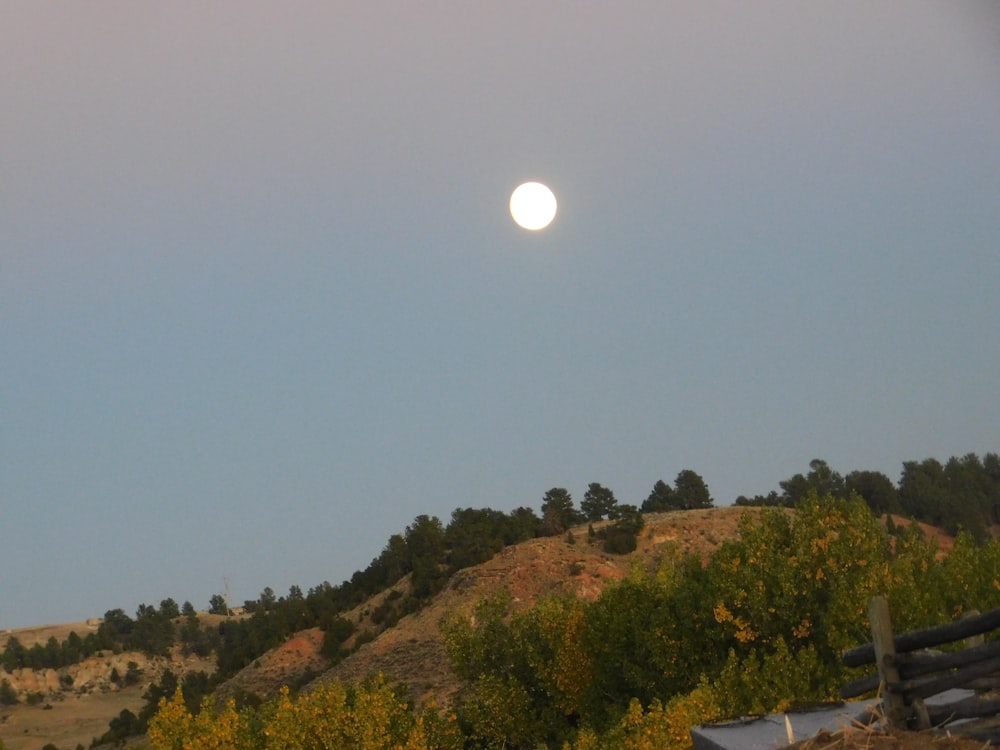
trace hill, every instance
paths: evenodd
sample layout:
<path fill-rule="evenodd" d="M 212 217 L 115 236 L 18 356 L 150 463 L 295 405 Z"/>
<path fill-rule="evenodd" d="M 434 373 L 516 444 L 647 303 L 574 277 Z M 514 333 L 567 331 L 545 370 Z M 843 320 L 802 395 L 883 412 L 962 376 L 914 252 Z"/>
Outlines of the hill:
<path fill-rule="evenodd" d="M 103 735 L 108 729 L 108 723 L 125 709 L 136 714 L 144 704 L 143 695 L 152 683 L 158 682 L 167 669 L 179 676 L 201 671 L 211 673 L 214 669 L 213 659 L 184 655 L 180 647 L 174 647 L 168 656 L 150 657 L 140 652 L 126 651 L 118 653 L 107 651 L 59 669 L 17 669 L 10 673 L 0 668 L 0 682 L 5 682 L 17 695 L 19 703 L 15 705 L 0 705 L 0 738 L 7 750 L 38 750 L 48 743 L 54 743 L 60 748 L 89 747 L 93 738 Z M 28 649 L 37 644 L 43 645 L 53 638 L 61 642 L 74 633 L 82 637 L 97 631 L 100 622 L 97 618 L 79 622 L 16 629 L 0 632 L 0 652 L 5 648 L 9 639 L 15 637 Z M 207 626 L 222 619 L 202 613 Z M 115 678 L 127 676 L 131 669 L 135 682 Z"/>
<path fill-rule="evenodd" d="M 602 551 L 599 541 L 589 542 L 587 525 L 572 528 L 571 535 L 535 539 L 505 549 L 488 562 L 459 571 L 427 607 L 398 621 L 332 669 L 320 653 L 323 633 L 316 628 L 304 630 L 267 653 L 218 688 L 220 698 L 243 692 L 266 698 L 276 694 L 282 685 L 301 686 L 317 679 L 338 679 L 351 683 L 377 671 L 407 686 L 417 701 L 446 700 L 458 687 L 447 661 L 438 628 L 441 618 L 450 611 L 469 611 L 481 597 L 501 589 L 508 591 L 517 606 L 527 607 L 544 595 L 566 592 L 593 600 L 608 582 L 622 579 L 636 565 L 651 570 L 671 546 L 685 553 L 708 555 L 724 541 L 736 537 L 739 518 L 744 512 L 759 513 L 759 508 L 723 508 L 648 514 L 635 553 L 615 556 Z M 168 667 L 178 675 L 195 670 L 213 671 L 211 661 L 186 659 L 175 647 L 170 658 L 154 659 L 132 652 L 96 657 L 60 670 L 17 670 L 16 674 L 1 673 L 19 692 L 21 704 L 0 708 L 0 738 L 9 750 L 38 750 L 50 741 L 63 747 L 88 746 L 124 708 L 136 713 L 143 703 L 142 694 Z M 13 635 L 26 647 L 66 638 L 72 631 L 81 636 L 97 631 L 99 619 L 27 628 L 0 633 L 0 650 Z M 410 582 L 407 577 L 344 614 L 358 627 L 347 647 L 380 629 L 372 615 L 386 599 L 405 592 Z M 120 688 L 109 680 L 113 668 L 123 672 L 130 660 L 143 670 L 142 681 L 132 687 Z M 207 625 L 225 618 L 199 613 L 199 618 Z M 29 693 L 41 696 L 33 705 L 26 704 Z M 60 682 L 60 673 L 73 676 L 73 683 Z"/>
<path fill-rule="evenodd" d="M 501 589 L 509 594 L 515 607 L 527 608 L 543 596 L 566 593 L 590 600 L 596 599 L 605 585 L 623 578 L 636 566 L 652 571 L 670 550 L 707 557 L 724 541 L 738 537 L 739 520 L 744 513 L 759 514 L 760 508 L 727 507 L 648 514 L 635 551 L 622 556 L 603 552 L 600 540 L 589 541 L 586 523 L 559 537 L 537 538 L 506 548 L 487 562 L 457 572 L 427 607 L 404 617 L 334 667 L 314 677 L 320 661 L 318 631 L 304 631 L 287 644 L 266 654 L 219 688 L 222 697 L 248 691 L 262 698 L 271 697 L 283 684 L 300 685 L 312 680 L 338 679 L 351 685 L 374 673 L 382 673 L 391 681 L 406 685 L 418 705 L 433 700 L 444 704 L 459 686 L 445 654 L 439 628 L 441 620 L 451 612 L 469 612 L 480 599 Z M 344 615 L 357 626 L 355 637 L 376 630 L 371 615 L 392 592 L 405 593 L 406 578 Z M 593 524 L 597 531 L 609 522 Z"/>
<path fill-rule="evenodd" d="M 333 678 L 353 685 L 373 673 L 383 673 L 390 681 L 404 684 L 417 704 L 447 703 L 460 686 L 446 656 L 440 632 L 441 619 L 454 612 L 469 612 L 483 597 L 505 590 L 515 607 L 528 608 L 542 597 L 564 593 L 594 601 L 608 583 L 624 579 L 633 569 L 655 570 L 665 556 L 680 553 L 709 557 L 724 541 L 737 539 L 740 519 L 744 514 L 758 515 L 761 507 L 728 507 L 646 514 L 635 552 L 623 555 L 607 554 L 600 540 L 591 538 L 586 524 L 558 537 L 537 538 L 506 548 L 486 562 L 458 571 L 425 607 L 398 620 L 392 627 L 381 629 L 376 614 L 385 602 L 408 595 L 409 576 L 342 615 L 356 627 L 346 647 L 362 646 L 332 668 L 321 654 L 324 633 L 314 628 L 299 632 L 249 665 L 217 688 L 220 697 L 251 693 L 262 699 L 275 695 L 282 685 L 298 687 Z M 187 663 L 177 650 L 160 663 L 142 661 L 143 683 L 131 688 L 115 690 L 106 677 L 117 660 L 134 660 L 134 653 L 106 657 L 91 671 L 104 676 L 66 686 L 54 675 L 45 675 L 39 690 L 45 694 L 45 705 L 21 705 L 0 709 L 0 736 L 9 750 L 39 750 L 48 741 L 62 748 L 89 744 L 123 708 L 137 712 L 145 688 L 167 667 L 178 673 L 197 668 L 211 672 L 210 662 Z M 0 647 L 14 634 L 27 646 L 64 637 L 73 629 L 80 635 L 97 626 L 92 622 L 21 630 L 0 636 Z M 944 549 L 951 540 L 938 532 L 933 535 Z M 23 679 L 27 676 L 0 673 L 0 677 Z M 201 614 L 207 620 L 224 620 Z M 598 532 L 604 523 L 593 524 Z"/>

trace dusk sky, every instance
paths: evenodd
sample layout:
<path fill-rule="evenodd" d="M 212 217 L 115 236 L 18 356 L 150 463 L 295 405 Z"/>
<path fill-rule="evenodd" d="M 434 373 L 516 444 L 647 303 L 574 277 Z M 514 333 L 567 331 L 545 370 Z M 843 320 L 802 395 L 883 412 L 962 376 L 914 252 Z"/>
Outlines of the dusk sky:
<path fill-rule="evenodd" d="M 657 481 L 691 468 L 704 478 L 717 504 L 772 490 L 819 456 L 840 472 L 874 468 L 897 482 L 904 461 L 1000 451 L 1000 3 L 992 1 L 664 2 L 42 2 L 0 1 L 0 629 L 83 619 L 172 597 L 201 607 L 228 582 L 233 602 L 349 578 L 421 513 L 447 520 L 455 507 L 538 508 L 547 489 L 565 486 L 579 503 L 590 481 L 608 485 L 622 503 L 641 504 Z M 539 233 L 520 229 L 507 213 L 510 192 L 526 179 L 548 183 L 560 203 L 555 222 Z"/>

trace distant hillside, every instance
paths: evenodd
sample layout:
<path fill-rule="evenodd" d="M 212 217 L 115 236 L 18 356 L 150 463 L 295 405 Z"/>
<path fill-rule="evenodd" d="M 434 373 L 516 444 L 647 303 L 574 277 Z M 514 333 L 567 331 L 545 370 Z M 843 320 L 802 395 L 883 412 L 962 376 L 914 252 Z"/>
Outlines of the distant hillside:
<path fill-rule="evenodd" d="M 608 583 L 623 579 L 633 570 L 654 571 L 665 556 L 695 554 L 705 559 L 725 541 L 737 539 L 740 517 L 760 514 L 762 507 L 727 507 L 646 514 L 635 552 L 619 556 L 604 551 L 602 539 L 590 536 L 588 524 L 578 525 L 559 536 L 536 538 L 505 548 L 486 562 L 457 571 L 425 606 L 386 627 L 378 615 L 389 601 L 405 601 L 411 592 L 409 575 L 341 615 L 354 626 L 354 634 L 343 644 L 346 649 L 361 647 L 334 666 L 321 654 L 324 633 L 317 628 L 305 628 L 261 656 L 218 687 L 217 696 L 270 698 L 284 685 L 303 687 L 317 681 L 336 679 L 354 685 L 373 673 L 382 673 L 392 682 L 404 684 L 417 704 L 447 703 L 460 686 L 445 653 L 439 625 L 444 617 L 455 612 L 469 613 L 480 599 L 502 590 L 508 594 L 515 608 L 528 608 L 541 598 L 565 593 L 594 601 Z M 12 680 L 23 699 L 31 691 L 44 695 L 41 703 L 4 707 L 0 715 L 0 736 L 8 750 L 39 750 L 47 741 L 71 748 L 77 741 L 87 746 L 123 708 L 135 712 L 142 703 L 141 694 L 167 667 L 179 674 L 196 668 L 211 672 L 211 660 L 184 659 L 178 648 L 166 659 L 150 659 L 134 653 L 109 654 L 60 670 L 46 670 L 45 674 L 0 673 L 0 678 Z M 67 637 L 71 630 L 83 635 L 96 629 L 97 621 L 27 629 L 0 634 L 0 649 L 13 634 L 27 647 Z M 144 672 L 140 685 L 122 690 L 110 681 L 111 670 L 128 664 L 134 660 Z M 950 548 L 952 539 L 935 528 L 923 526 L 925 533 L 943 550 Z M 233 619 L 200 613 L 202 623 L 215 628 Z M 598 533 L 611 522 L 605 521 L 591 525 Z M 897 516 L 892 522 L 901 526 L 909 522 Z M 59 679 L 63 672 L 74 680 Z"/>
<path fill-rule="evenodd" d="M 726 540 L 737 538 L 739 520 L 744 513 L 759 514 L 761 508 L 720 508 L 647 514 L 636 551 L 622 556 L 605 553 L 599 540 L 588 541 L 588 525 L 579 525 L 563 536 L 534 539 L 506 548 L 487 562 L 457 572 L 428 606 L 404 618 L 339 664 L 325 671 L 318 680 L 338 679 L 353 685 L 372 673 L 384 673 L 389 680 L 407 685 L 414 700 L 421 704 L 431 699 L 443 702 L 459 687 L 445 654 L 439 628 L 442 618 L 453 611 L 469 612 L 480 599 L 499 590 L 508 591 L 516 607 L 528 608 L 543 596 L 565 593 L 596 600 L 605 584 L 622 579 L 636 566 L 652 571 L 669 551 L 707 556 Z M 295 639 L 294 648 L 278 647 L 239 673 L 219 689 L 221 696 L 250 691 L 263 699 L 276 693 L 282 684 L 297 684 L 317 669 L 319 642 L 313 631 Z M 358 634 L 374 628 L 370 615 L 392 591 L 406 588 L 406 580 L 348 612 L 344 617 L 357 624 Z M 596 531 L 609 522 L 594 524 Z"/>
<path fill-rule="evenodd" d="M 167 656 L 153 656 L 131 651 L 104 651 L 58 669 L 16 669 L 10 672 L 0 668 L 0 681 L 18 700 L 17 705 L 0 705 L 0 737 L 6 750 L 40 750 L 50 742 L 61 748 L 89 747 L 93 738 L 102 736 L 108 729 L 109 722 L 123 711 L 138 713 L 146 701 L 143 696 L 152 684 L 158 682 L 167 670 L 180 677 L 193 672 L 214 672 L 214 658 L 185 655 L 180 647 L 173 647 Z M 94 619 L 89 621 L 10 630 L 0 633 L 0 652 L 13 636 L 27 648 L 48 643 L 52 638 L 62 643 L 72 632 L 81 637 L 96 632 L 101 621 Z M 207 627 L 221 619 L 202 613 Z"/>

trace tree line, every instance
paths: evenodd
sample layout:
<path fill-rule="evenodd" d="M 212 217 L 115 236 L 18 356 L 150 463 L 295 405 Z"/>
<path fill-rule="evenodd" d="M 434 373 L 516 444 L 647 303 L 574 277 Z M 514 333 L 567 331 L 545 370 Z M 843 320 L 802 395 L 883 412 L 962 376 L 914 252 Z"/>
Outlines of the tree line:
<path fill-rule="evenodd" d="M 162 600 L 159 608 L 146 604 L 139 605 L 134 620 L 120 608 L 107 611 L 96 632 L 81 636 L 73 631 L 61 642 L 51 636 L 44 645 L 36 644 L 29 648 L 24 646 L 16 636 L 10 636 L 0 657 L 0 667 L 9 672 L 19 669 L 59 669 L 105 651 L 116 653 L 135 651 L 151 656 L 164 656 L 175 643 L 177 633 L 174 621 L 181 616 L 181 610 L 172 598 Z M 189 616 L 194 614 L 193 606 L 185 601 L 184 610 Z M 188 635 L 182 628 L 182 637 Z"/>
<path fill-rule="evenodd" d="M 840 684 L 858 675 L 841 664 L 841 651 L 868 639 L 867 602 L 874 593 L 888 596 L 896 628 L 906 630 L 937 624 L 973 609 L 986 610 L 1000 605 L 1000 541 L 978 546 L 969 533 L 960 533 L 949 556 L 942 558 L 914 524 L 893 537 L 861 498 L 844 499 L 809 491 L 793 515 L 775 507 L 744 515 L 738 538 L 724 542 L 707 561 L 669 550 L 655 573 L 636 571 L 627 579 L 607 586 L 591 603 L 566 595 L 544 599 L 529 609 L 516 609 L 502 592 L 479 602 L 473 615 L 454 613 L 443 625 L 447 653 L 464 684 L 450 709 L 413 711 L 405 695 L 377 680 L 351 690 L 335 683 L 298 697 L 288 691 L 257 708 L 203 704 L 199 713 L 185 704 L 183 691 L 162 700 L 149 729 L 153 748 L 230 746 L 246 750 L 275 747 L 322 747 L 334 737 L 336 746 L 378 750 L 397 747 L 424 748 L 611 750 L 690 747 L 689 727 L 715 718 L 791 710 L 796 703 L 834 699 Z"/>
<path fill-rule="evenodd" d="M 15 637 L 10 638 L 0 659 L 3 668 L 59 668 L 101 651 L 140 650 L 152 655 L 165 653 L 178 641 L 191 652 L 216 654 L 217 670 L 207 688 L 231 675 L 302 628 L 320 626 L 326 633 L 324 652 L 334 662 L 349 653 L 344 645 L 353 634 L 355 646 L 375 636 L 375 632 L 356 634 L 356 625 L 343 617 L 348 610 L 410 576 L 406 593 L 392 593 L 371 615 L 380 630 L 427 603 L 456 571 L 488 560 L 506 546 L 537 537 L 571 534 L 570 529 L 586 522 L 611 554 L 632 551 L 645 513 L 710 508 L 715 504 L 703 479 L 694 471 L 682 470 L 671 485 L 659 480 L 639 506 L 619 502 L 612 490 L 598 483 L 589 484 L 578 509 L 566 488 L 551 488 L 542 498 L 540 514 L 525 506 L 506 512 L 491 509 L 457 508 L 446 525 L 433 516 L 420 515 L 402 532 L 391 536 L 379 556 L 337 587 L 326 582 L 305 592 L 295 585 L 280 598 L 269 588 L 243 606 L 250 617 L 230 618 L 214 627 L 205 627 L 188 601 L 180 609 L 172 599 L 165 599 L 158 608 L 142 604 L 132 619 L 119 609 L 106 613 L 97 633 L 25 648 Z M 986 543 L 989 527 L 1000 522 L 1000 457 L 989 452 L 981 459 L 973 454 L 941 463 L 933 459 L 905 463 L 898 485 L 877 471 L 854 471 L 843 477 L 818 458 L 810 463 L 809 471 L 779 482 L 780 492 L 736 499 L 737 505 L 801 507 L 817 497 L 861 499 L 870 514 L 896 513 L 958 532 L 964 544 Z M 616 721 L 624 721 L 634 697 L 645 712 L 657 705 L 655 696 L 680 695 L 691 685 L 665 684 L 642 674 L 641 665 L 658 663 L 642 650 L 643 636 L 633 632 L 631 645 L 617 651 L 640 648 L 639 664 L 621 663 L 600 672 L 601 694 L 619 696 L 606 704 L 604 719 L 596 712 L 586 718 L 595 731 L 612 732 Z M 497 696 L 487 690 L 463 709 L 463 727 L 477 737 L 485 731 L 476 721 L 495 721 Z M 758 635 L 746 616 L 725 603 L 710 608 L 716 624 L 728 622 L 738 643 L 752 642 Z M 829 651 L 802 656 L 786 644 L 769 658 L 794 659 L 829 657 Z M 640 589 L 635 602 L 619 602 L 625 611 L 640 612 L 649 592 Z M 797 624 L 798 634 L 817 632 L 816 618 L 805 617 Z M 214 595 L 209 610 L 228 615 L 229 607 L 222 595 Z M 751 655 L 739 653 L 739 669 L 753 674 Z M 512 690 L 525 702 L 524 688 L 507 684 L 493 686 L 502 693 Z M 666 721 L 665 702 L 644 720 Z M 685 563 L 679 569 L 697 581 L 696 565 Z M 628 585 L 610 590 L 607 597 L 622 596 Z M 533 616 L 561 609 L 550 603 Z M 666 608 L 677 611 L 682 595 Z M 830 576 L 832 571 L 819 568 L 816 576 Z M 694 584 L 684 587 L 693 602 Z M 718 655 L 717 642 L 705 648 Z M 922 601 L 920 591 L 914 591 L 912 601 Z M 709 695 L 703 689 L 695 704 Z M 586 618 L 578 612 L 572 616 L 583 622 Z"/>
<path fill-rule="evenodd" d="M 188 651 L 204 655 L 216 652 L 218 680 L 225 679 L 303 628 L 320 627 L 325 633 L 324 652 L 334 661 L 347 655 L 343 645 L 354 633 L 354 625 L 343 618 L 344 613 L 410 575 L 409 593 L 387 600 L 373 615 L 379 630 L 390 627 L 401 617 L 419 609 L 436 594 L 455 571 L 484 562 L 505 547 L 533 538 L 559 535 L 580 524 L 612 521 L 596 532 L 608 552 L 622 554 L 632 551 L 643 525 L 642 514 L 713 507 L 714 500 L 703 478 L 690 468 L 679 471 L 672 486 L 660 479 L 638 506 L 619 502 L 610 488 L 590 482 L 578 508 L 567 488 L 554 487 L 543 495 L 539 514 L 527 506 L 508 512 L 490 509 L 457 508 L 446 525 L 433 516 L 420 515 L 401 533 L 391 535 L 379 556 L 339 585 L 323 583 L 305 592 L 293 585 L 286 596 L 278 596 L 267 586 L 257 599 L 243 602 L 249 617 L 229 619 L 214 628 L 203 627 L 189 601 L 180 610 L 172 598 L 163 600 L 158 608 L 143 603 L 131 619 L 120 608 L 107 612 L 97 633 L 82 638 L 73 632 L 67 639 L 26 648 L 13 636 L 0 657 L 3 668 L 60 668 L 104 650 L 137 650 L 152 655 L 163 654 L 178 640 Z M 812 492 L 837 497 L 860 496 L 875 514 L 892 513 L 935 525 L 953 534 L 965 529 L 980 544 L 988 538 L 988 528 L 1000 523 L 1000 454 L 988 453 L 981 459 L 975 454 L 950 458 L 943 464 L 933 458 L 905 462 L 898 485 L 878 471 L 856 470 L 842 476 L 821 459 L 812 460 L 808 471 L 779 482 L 780 492 L 735 499 L 736 505 L 796 507 Z M 218 593 L 208 602 L 211 614 L 229 614 L 228 602 Z"/>
<path fill-rule="evenodd" d="M 990 527 L 1000 524 L 1000 455 L 988 452 L 981 458 L 973 452 L 961 457 L 952 457 L 943 464 L 934 458 L 904 462 L 899 482 L 895 484 L 883 473 L 870 470 L 855 470 L 845 476 L 833 470 L 824 460 L 814 458 L 806 475 L 800 473 L 779 483 L 780 490 L 750 498 L 741 496 L 736 499 L 736 505 L 754 505 L 794 507 L 811 492 L 838 497 L 861 496 L 875 513 L 900 515 L 939 527 L 952 535 L 964 530 L 979 542 L 987 541 Z"/>
<path fill-rule="evenodd" d="M 279 597 L 267 587 L 257 599 L 243 602 L 250 617 L 229 620 L 220 624 L 217 663 L 219 679 L 230 676 L 301 629 L 318 626 L 324 630 L 324 653 L 335 662 L 349 653 L 342 645 L 354 634 L 354 626 L 341 615 L 409 576 L 408 592 L 388 599 L 373 614 L 379 631 L 392 626 L 403 616 L 418 610 L 440 591 L 454 572 L 487 561 L 504 548 L 533 538 L 562 535 L 579 524 L 612 521 L 594 534 L 602 538 L 605 550 L 618 555 L 633 551 L 643 523 L 641 515 L 646 512 L 712 507 L 714 502 L 703 478 L 691 469 L 680 471 L 672 488 L 660 479 L 640 507 L 619 502 L 612 490 L 599 483 L 589 483 L 578 508 L 569 490 L 559 487 L 548 490 L 541 500 L 540 515 L 528 506 L 506 512 L 492 509 L 455 508 L 447 525 L 431 515 L 418 515 L 404 532 L 392 535 L 379 555 L 370 564 L 336 587 L 326 582 L 305 592 L 293 585 L 287 596 Z M 224 599 L 217 594 L 212 603 L 221 614 L 225 609 Z M 361 641 L 374 637 L 378 633 L 370 632 Z"/>

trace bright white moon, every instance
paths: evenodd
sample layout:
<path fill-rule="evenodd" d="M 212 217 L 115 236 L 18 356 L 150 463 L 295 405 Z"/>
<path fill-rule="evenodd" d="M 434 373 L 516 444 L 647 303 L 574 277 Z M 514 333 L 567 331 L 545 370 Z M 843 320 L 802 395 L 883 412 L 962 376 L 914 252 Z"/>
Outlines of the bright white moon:
<path fill-rule="evenodd" d="M 557 206 L 556 198 L 551 190 L 543 184 L 536 182 L 528 182 L 520 185 L 513 192 L 510 199 L 510 212 L 515 222 L 524 229 L 535 231 L 547 227 L 555 217 Z"/>

